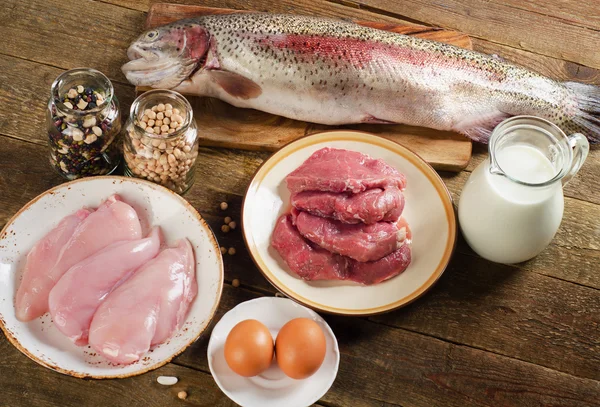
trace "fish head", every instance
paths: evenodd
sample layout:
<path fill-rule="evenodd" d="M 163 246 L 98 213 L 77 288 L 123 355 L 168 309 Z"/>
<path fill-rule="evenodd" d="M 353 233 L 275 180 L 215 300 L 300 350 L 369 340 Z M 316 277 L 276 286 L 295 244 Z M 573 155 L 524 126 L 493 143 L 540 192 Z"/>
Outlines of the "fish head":
<path fill-rule="evenodd" d="M 137 86 L 147 86 L 155 88 L 174 88 L 187 78 L 196 69 L 207 52 L 209 47 L 210 37 L 206 28 L 194 22 L 183 20 L 178 22 L 149 30 L 140 35 L 130 46 L 127 51 L 129 62 L 123 65 L 122 70 L 129 82 Z"/>

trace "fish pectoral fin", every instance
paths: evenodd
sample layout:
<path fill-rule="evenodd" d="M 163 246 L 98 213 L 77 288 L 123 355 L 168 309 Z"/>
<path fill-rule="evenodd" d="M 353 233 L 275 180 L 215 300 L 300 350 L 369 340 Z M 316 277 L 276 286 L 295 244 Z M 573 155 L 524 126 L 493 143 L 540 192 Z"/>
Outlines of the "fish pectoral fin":
<path fill-rule="evenodd" d="M 475 119 L 466 119 L 454 126 L 454 130 L 464 134 L 472 140 L 481 143 L 487 144 L 492 132 L 496 126 L 506 119 L 512 116 L 512 115 L 498 111 L 494 114 L 484 115 Z"/>
<path fill-rule="evenodd" d="M 208 72 L 212 80 L 222 88 L 226 92 L 232 96 L 235 97 L 246 100 L 256 98 L 262 94 L 262 88 L 253 81 L 241 75 L 230 72 L 218 70 L 210 70 Z"/>
<path fill-rule="evenodd" d="M 380 119 L 374 116 L 370 115 L 367 115 L 361 119 L 361 123 L 380 124 L 397 124 L 399 123 L 395 122 L 383 119 Z"/>

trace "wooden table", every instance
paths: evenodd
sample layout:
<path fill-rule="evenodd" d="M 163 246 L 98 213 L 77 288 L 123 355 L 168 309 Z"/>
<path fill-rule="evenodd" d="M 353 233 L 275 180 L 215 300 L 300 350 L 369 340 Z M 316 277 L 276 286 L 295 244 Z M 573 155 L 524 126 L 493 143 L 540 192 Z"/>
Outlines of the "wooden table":
<path fill-rule="evenodd" d="M 497 265 L 479 258 L 461 240 L 450 266 L 437 285 L 423 298 L 402 310 L 371 318 L 326 317 L 338 337 L 342 360 L 336 382 L 318 404 L 324 406 L 600 406 L 600 150 L 593 150 L 579 175 L 565 189 L 565 217 L 554 242 L 535 260 L 516 266 Z M 48 165 L 44 117 L 51 81 L 65 69 L 88 65 L 104 72 L 113 80 L 124 113 L 135 95 L 120 70 L 128 44 L 141 32 L 150 0 L 4 0 L 0 14 L 0 226 L 34 196 L 63 181 Z M 516 0 L 182 0 L 207 6 L 356 18 L 364 20 L 421 23 L 460 30 L 472 35 L 476 50 L 497 54 L 558 79 L 600 84 L 600 14 L 594 1 L 562 0 L 527 2 Z M 185 404 L 175 396 L 180 389 L 188 392 L 187 405 L 226 406 L 234 404 L 222 394 L 209 374 L 206 357 L 207 334 L 182 355 L 159 370 L 131 379 L 98 381 L 70 378 L 36 365 L 0 336 L 0 406 L 173 406 Z M 196 184 L 186 197 L 218 231 L 224 214 L 217 206 L 221 201 L 229 201 L 228 215 L 239 221 L 241 200 L 252 173 L 269 154 L 265 153 L 202 148 Z M 237 254 L 225 257 L 226 283 L 217 318 L 239 302 L 276 293 L 251 262 L 238 230 L 217 237 L 224 246 L 237 248 Z M 471 165 L 461 174 L 441 174 L 456 199 L 471 170 L 486 156 L 485 146 L 476 146 Z M 162 374 L 179 376 L 179 384 L 163 388 L 155 379 Z M 233 287 L 234 278 L 241 286 Z"/>

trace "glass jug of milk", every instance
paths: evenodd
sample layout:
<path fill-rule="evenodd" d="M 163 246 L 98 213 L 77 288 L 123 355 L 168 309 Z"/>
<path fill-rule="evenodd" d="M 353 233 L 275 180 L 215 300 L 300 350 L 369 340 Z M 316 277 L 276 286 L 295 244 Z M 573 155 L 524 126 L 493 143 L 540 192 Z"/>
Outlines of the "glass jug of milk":
<path fill-rule="evenodd" d="M 461 230 L 469 246 L 482 257 L 495 262 L 508 264 L 521 262 L 535 257 L 549 244 L 557 232 L 563 216 L 564 202 L 562 186 L 568 182 L 579 170 L 588 155 L 589 147 L 586 137 L 578 133 L 568 136 L 553 123 L 533 116 L 517 116 L 505 120 L 494 129 L 489 142 L 489 157 L 474 170 L 463 188 L 458 207 L 458 214 Z"/>

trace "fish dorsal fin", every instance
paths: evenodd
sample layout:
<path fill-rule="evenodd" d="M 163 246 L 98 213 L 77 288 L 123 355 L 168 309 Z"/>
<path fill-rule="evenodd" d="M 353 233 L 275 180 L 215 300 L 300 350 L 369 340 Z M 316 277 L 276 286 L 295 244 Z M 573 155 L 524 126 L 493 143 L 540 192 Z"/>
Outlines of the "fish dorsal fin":
<path fill-rule="evenodd" d="M 255 98 L 262 94 L 262 88 L 253 81 L 241 75 L 230 72 L 218 70 L 210 70 L 209 73 L 212 80 L 216 83 L 226 92 L 232 96 L 235 97 L 246 100 Z"/>

